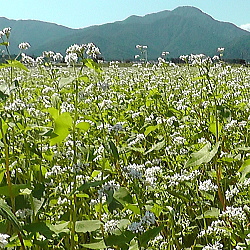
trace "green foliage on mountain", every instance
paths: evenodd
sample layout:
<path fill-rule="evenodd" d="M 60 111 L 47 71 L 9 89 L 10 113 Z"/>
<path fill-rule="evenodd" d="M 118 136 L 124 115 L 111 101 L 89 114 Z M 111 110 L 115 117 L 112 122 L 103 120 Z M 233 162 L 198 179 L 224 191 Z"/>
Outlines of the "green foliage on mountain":
<path fill-rule="evenodd" d="M 29 54 L 39 55 L 45 50 L 52 50 L 56 52 L 60 52 L 64 54 L 67 47 L 75 43 L 79 44 L 93 42 L 101 49 L 102 55 L 106 60 L 122 60 L 133 59 L 138 52 L 135 48 L 136 44 L 148 45 L 148 59 L 155 59 L 159 57 L 162 51 L 170 51 L 170 57 L 177 57 L 183 54 L 192 54 L 203 53 L 212 56 L 216 54 L 218 47 L 225 47 L 225 58 L 241 58 L 242 56 L 246 59 L 250 58 L 250 32 L 245 31 L 230 23 L 216 21 L 210 16 L 195 7 L 190 7 L 186 6 L 177 8 L 172 11 L 164 11 L 146 15 L 142 17 L 133 15 L 124 20 L 97 26 L 93 26 L 81 29 L 71 29 L 55 24 L 38 21 L 26 20 L 15 21 L 4 18 L 0 18 L 0 28 L 10 26 L 13 30 L 11 47 L 12 51 L 17 52 L 17 46 L 19 42 L 29 41 L 32 46 L 29 50 Z"/>

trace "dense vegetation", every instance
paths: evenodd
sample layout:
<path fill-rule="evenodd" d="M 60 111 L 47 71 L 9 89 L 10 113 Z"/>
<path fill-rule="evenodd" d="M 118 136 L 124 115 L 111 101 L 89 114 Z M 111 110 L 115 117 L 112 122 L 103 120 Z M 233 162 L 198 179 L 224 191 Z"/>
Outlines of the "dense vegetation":
<path fill-rule="evenodd" d="M 111 63 L 109 67 L 103 69 L 90 58 L 99 52 L 92 44 L 71 46 L 67 51 L 66 61 L 69 67 L 58 67 L 56 61 L 62 59 L 61 55 L 50 51 L 35 60 L 22 53 L 22 62 L 10 58 L 0 66 L 0 247 L 12 249 L 201 249 L 250 249 L 250 178 L 250 140 L 249 136 L 250 120 L 250 73 L 247 67 L 234 67 L 224 64 L 217 56 L 212 59 L 204 55 L 181 56 L 186 63 L 179 66 L 160 58 L 158 64 L 150 65 L 146 63 L 120 68 L 117 63 Z M 8 48 L 7 42 L 10 30 L 6 29 L 1 34 L 4 39 L 2 45 Z M 29 47 L 26 42 L 19 45 L 21 52 Z M 74 67 L 77 62 L 82 67 Z"/>

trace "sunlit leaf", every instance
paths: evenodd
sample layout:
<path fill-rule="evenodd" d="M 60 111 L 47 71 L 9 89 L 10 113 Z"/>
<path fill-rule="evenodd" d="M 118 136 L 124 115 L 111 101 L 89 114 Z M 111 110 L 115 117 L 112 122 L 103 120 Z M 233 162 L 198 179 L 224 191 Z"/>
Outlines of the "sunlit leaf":
<path fill-rule="evenodd" d="M 10 190 L 8 185 L 0 187 L 0 194 L 3 195 L 8 196 L 6 197 L 14 196 L 14 197 L 19 195 L 23 189 L 30 188 L 30 186 L 26 184 L 12 184 L 11 187 L 11 196 L 10 194 Z"/>
<path fill-rule="evenodd" d="M 26 71 L 29 71 L 27 67 L 23 65 L 20 61 L 14 60 L 7 60 L 8 64 L 7 63 L 8 67 L 18 68 Z"/>
<path fill-rule="evenodd" d="M 88 122 L 80 122 L 76 125 L 76 129 L 77 128 L 85 132 L 87 132 L 88 131 L 90 127 L 90 123 Z"/>
<path fill-rule="evenodd" d="M 242 174 L 240 181 L 244 181 L 244 180 L 246 177 L 250 172 L 250 159 L 248 159 L 244 161 L 241 167 L 238 171 L 239 172 Z"/>
<path fill-rule="evenodd" d="M 155 144 L 150 148 L 152 149 L 150 149 L 143 154 L 145 155 L 153 151 L 158 151 L 164 147 L 165 145 L 165 140 L 163 140 Z"/>
<path fill-rule="evenodd" d="M 186 166 L 189 167 L 201 165 L 201 164 L 210 162 L 216 154 L 218 151 L 220 144 L 220 142 L 217 142 L 214 146 L 210 152 L 211 146 L 211 145 L 212 144 L 208 143 L 200 150 L 198 152 L 192 153 L 190 159 L 186 162 Z"/>
<path fill-rule="evenodd" d="M 148 126 L 145 131 L 144 134 L 146 136 L 150 134 L 152 132 L 159 128 L 159 125 L 155 125 L 157 126 Z"/>
<path fill-rule="evenodd" d="M 122 204 L 130 203 L 131 205 L 132 201 L 132 197 L 127 189 L 128 188 L 122 187 L 119 188 L 119 189 L 114 192 L 114 198 Z"/>
<path fill-rule="evenodd" d="M 70 132 L 70 128 L 72 128 L 72 119 L 69 113 L 68 112 L 64 112 L 55 119 L 55 123 L 54 130 L 55 135 L 50 139 L 50 145 L 54 145 L 61 142 L 68 136 Z"/>
<path fill-rule="evenodd" d="M 101 221 L 97 220 L 85 220 L 81 221 L 76 221 L 75 227 L 75 231 L 79 233 L 82 233 L 91 232 L 95 231 L 101 227 L 102 223 Z"/>
<path fill-rule="evenodd" d="M 101 240 L 101 241 L 93 243 L 86 244 L 82 244 L 80 245 L 88 249 L 104 249 L 108 247 L 106 246 L 104 240 Z"/>
<path fill-rule="evenodd" d="M 66 86 L 70 84 L 72 84 L 75 79 L 75 77 L 66 77 L 68 78 L 61 77 L 59 80 L 58 85 L 59 89 L 61 89 Z"/>
<path fill-rule="evenodd" d="M 91 59 L 89 57 L 88 59 L 84 59 L 83 61 L 85 66 L 87 66 L 89 68 L 94 70 L 95 72 L 100 73 L 102 72 L 102 70 L 98 64 Z"/>
<path fill-rule="evenodd" d="M 204 212 L 204 214 L 196 217 L 196 219 L 211 218 L 218 218 L 220 214 L 220 209 L 213 207 L 211 207 L 211 209 Z"/>

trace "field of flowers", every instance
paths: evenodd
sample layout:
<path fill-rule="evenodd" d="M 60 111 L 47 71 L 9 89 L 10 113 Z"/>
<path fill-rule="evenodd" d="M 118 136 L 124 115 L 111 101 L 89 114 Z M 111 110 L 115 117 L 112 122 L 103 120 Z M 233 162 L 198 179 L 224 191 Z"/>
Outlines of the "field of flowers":
<path fill-rule="evenodd" d="M 183 65 L 176 65 L 159 58 L 158 64 L 138 63 L 131 67 L 119 67 L 119 63 L 114 62 L 108 67 L 102 67 L 92 59 L 100 52 L 93 44 L 74 45 L 67 49 L 65 60 L 69 66 L 60 66 L 55 62 L 63 59 L 61 54 L 48 51 L 35 60 L 22 52 L 29 47 L 28 43 L 19 44 L 21 60 L 8 58 L 8 41 L 10 33 L 8 28 L 1 31 L 2 47 L 6 48 L 6 61 L 0 65 L 0 249 L 122 249 L 126 250 L 149 249 L 202 249 L 250 249 L 250 67 L 226 65 L 217 55 L 212 59 L 203 55 L 182 56 Z"/>

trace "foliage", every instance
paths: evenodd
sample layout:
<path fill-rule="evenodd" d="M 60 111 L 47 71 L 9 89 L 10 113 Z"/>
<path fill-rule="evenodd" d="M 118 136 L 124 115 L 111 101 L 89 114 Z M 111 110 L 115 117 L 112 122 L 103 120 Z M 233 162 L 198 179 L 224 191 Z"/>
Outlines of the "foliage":
<path fill-rule="evenodd" d="M 249 124 L 250 116 L 249 68 L 229 66 L 220 61 L 214 61 L 202 55 L 186 57 L 187 64 L 180 66 L 162 61 L 158 65 L 140 64 L 126 68 L 114 63 L 103 69 L 91 59 L 82 59 L 82 67 L 75 67 L 74 61 L 68 68 L 59 67 L 48 60 L 35 66 L 12 60 L 0 67 L 0 115 L 0 233 L 11 235 L 6 246 L 15 249 L 237 249 L 248 249 L 250 242 L 250 191 Z"/>

